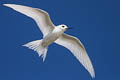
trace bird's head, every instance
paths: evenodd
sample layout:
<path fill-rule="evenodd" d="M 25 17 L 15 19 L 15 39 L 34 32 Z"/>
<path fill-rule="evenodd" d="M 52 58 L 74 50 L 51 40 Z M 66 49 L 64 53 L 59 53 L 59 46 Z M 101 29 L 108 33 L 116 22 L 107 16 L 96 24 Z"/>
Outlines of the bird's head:
<path fill-rule="evenodd" d="M 73 29 L 70 27 L 65 26 L 67 25 L 62 24 L 60 25 L 59 25 L 56 27 L 64 32 L 69 29 Z"/>

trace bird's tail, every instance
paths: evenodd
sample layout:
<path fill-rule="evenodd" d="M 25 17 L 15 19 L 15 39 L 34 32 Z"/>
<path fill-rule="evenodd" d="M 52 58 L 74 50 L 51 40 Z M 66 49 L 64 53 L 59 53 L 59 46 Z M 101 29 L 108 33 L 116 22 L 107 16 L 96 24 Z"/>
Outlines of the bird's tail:
<path fill-rule="evenodd" d="M 28 47 L 28 48 L 33 50 L 37 52 L 39 56 L 42 56 L 43 60 L 44 63 L 46 56 L 48 48 L 49 47 L 45 47 L 41 45 L 42 40 L 35 40 L 37 41 L 33 41 L 23 45 L 23 46 Z"/>

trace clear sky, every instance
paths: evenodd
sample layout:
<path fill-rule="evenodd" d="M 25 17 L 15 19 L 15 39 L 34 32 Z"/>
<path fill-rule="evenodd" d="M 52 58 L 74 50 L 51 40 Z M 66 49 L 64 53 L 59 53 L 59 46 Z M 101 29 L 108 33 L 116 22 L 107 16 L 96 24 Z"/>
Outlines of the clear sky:
<path fill-rule="evenodd" d="M 42 9 L 46 11 L 50 14 L 52 20 L 55 25 L 64 24 L 68 26 L 73 27 L 73 29 L 66 32 L 67 33 L 74 36 L 78 37 L 82 42 L 86 48 L 86 49 L 95 69 L 96 77 L 94 80 L 120 80 L 120 46 L 120 7 L 119 3 L 120 3 L 118 0 L 0 0 L 0 49 L 0 80 L 92 80 L 91 76 L 89 74 L 73 55 L 72 55 L 70 51 L 69 51 L 63 47 L 56 44 L 53 44 L 49 47 L 46 59 L 44 63 L 43 63 L 41 58 L 39 57 L 38 57 L 37 53 L 22 46 L 24 44 L 31 41 L 35 40 L 42 39 L 42 34 L 36 24 L 32 19 L 21 14 L 9 8 L 3 6 L 2 4 L 7 3 L 11 3 L 24 5 L 38 8 Z"/>

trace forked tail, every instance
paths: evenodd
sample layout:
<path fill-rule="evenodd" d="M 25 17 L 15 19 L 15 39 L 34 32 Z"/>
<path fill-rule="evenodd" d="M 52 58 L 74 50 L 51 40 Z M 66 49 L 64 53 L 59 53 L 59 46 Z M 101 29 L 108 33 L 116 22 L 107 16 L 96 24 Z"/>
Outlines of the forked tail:
<path fill-rule="evenodd" d="M 45 47 L 41 45 L 42 40 L 35 40 L 37 41 L 33 41 L 23 45 L 23 46 L 28 47 L 28 48 L 33 50 L 37 52 L 39 56 L 42 56 L 43 60 L 44 63 L 46 56 L 48 48 L 49 47 Z"/>

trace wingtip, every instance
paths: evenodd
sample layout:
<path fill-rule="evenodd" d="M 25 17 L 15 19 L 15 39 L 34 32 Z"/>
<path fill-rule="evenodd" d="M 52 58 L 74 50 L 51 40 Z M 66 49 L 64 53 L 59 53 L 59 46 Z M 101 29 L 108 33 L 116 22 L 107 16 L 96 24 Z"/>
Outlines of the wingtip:
<path fill-rule="evenodd" d="M 93 80 L 95 77 L 95 75 L 92 75 Z"/>
<path fill-rule="evenodd" d="M 3 6 L 10 7 L 11 7 L 11 4 L 3 4 Z"/>
<path fill-rule="evenodd" d="M 3 4 L 3 6 L 10 7 L 14 6 L 16 4 Z"/>
<path fill-rule="evenodd" d="M 95 73 L 91 74 L 91 76 L 94 80 L 95 76 Z"/>
<path fill-rule="evenodd" d="M 8 6 L 10 4 L 3 4 L 3 6 Z"/>

